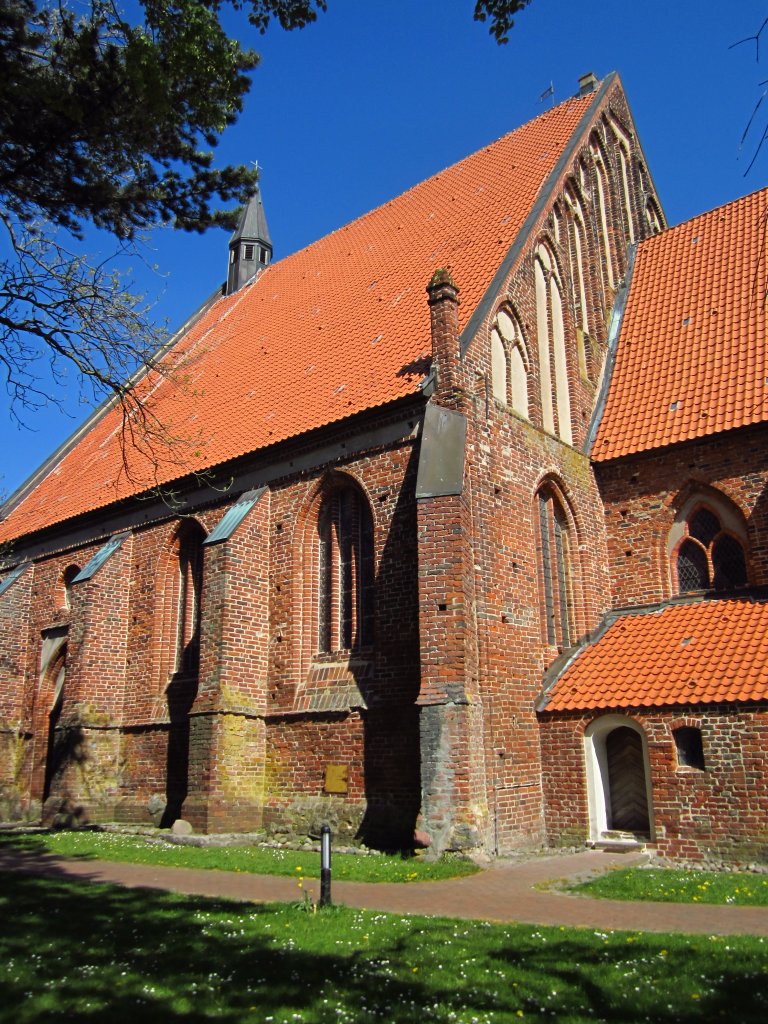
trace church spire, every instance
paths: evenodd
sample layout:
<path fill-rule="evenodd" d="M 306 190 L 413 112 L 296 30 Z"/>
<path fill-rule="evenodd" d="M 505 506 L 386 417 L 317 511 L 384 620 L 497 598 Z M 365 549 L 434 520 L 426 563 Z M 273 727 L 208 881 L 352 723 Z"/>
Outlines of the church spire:
<path fill-rule="evenodd" d="M 227 295 L 235 292 L 255 276 L 257 272 L 268 265 L 272 258 L 272 243 L 267 224 L 260 192 L 258 186 L 247 204 L 242 209 L 238 224 L 229 242 L 229 265 L 227 281 Z"/>

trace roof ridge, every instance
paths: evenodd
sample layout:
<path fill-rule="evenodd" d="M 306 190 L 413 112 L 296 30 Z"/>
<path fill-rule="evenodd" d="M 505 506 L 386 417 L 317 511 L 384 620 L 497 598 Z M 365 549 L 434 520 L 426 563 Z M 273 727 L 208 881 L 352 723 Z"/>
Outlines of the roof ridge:
<path fill-rule="evenodd" d="M 423 186 L 458 167 L 463 163 L 488 150 L 514 135 L 522 132 L 538 121 L 542 121 L 570 104 L 581 101 L 585 98 L 576 94 L 569 97 L 547 110 L 474 150 L 413 184 L 404 190 L 324 234 L 291 253 L 272 262 L 270 268 L 279 267 L 300 256 L 315 246 L 363 221 L 407 196 Z M 598 82 L 594 95 L 596 95 L 600 88 L 614 72 L 612 72 Z"/>
<path fill-rule="evenodd" d="M 615 78 L 610 76 L 597 93 L 571 97 L 440 170 L 266 268 L 236 294 L 219 296 L 172 348 L 185 365 L 186 391 L 161 385 L 153 391 L 153 412 L 160 422 L 172 423 L 174 437 L 192 447 L 140 449 L 121 450 L 119 424 L 113 410 L 81 431 L 73 447 L 63 450 L 0 526 L 0 536 L 22 537 L 196 472 L 205 471 L 359 413 L 418 395 L 430 349 L 429 317 L 422 290 L 438 262 L 460 268 L 465 310 L 469 314 L 482 298 L 504 252 L 508 250 L 577 127 Z M 302 401 L 281 401 L 279 396 L 293 394 L 298 382 L 302 387 Z M 57 480 L 65 465 L 78 486 Z M 392 241 L 402 229 L 402 244 L 393 259 Z M 204 421 L 205 446 L 197 440 Z"/>

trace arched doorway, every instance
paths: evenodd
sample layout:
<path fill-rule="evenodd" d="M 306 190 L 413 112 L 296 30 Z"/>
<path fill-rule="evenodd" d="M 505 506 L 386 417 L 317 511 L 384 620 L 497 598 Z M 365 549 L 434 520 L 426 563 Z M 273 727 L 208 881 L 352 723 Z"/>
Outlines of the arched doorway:
<path fill-rule="evenodd" d="M 608 733 L 605 742 L 609 794 L 610 792 L 608 829 L 648 834 L 650 826 L 642 738 L 637 731 L 626 726 L 621 726 Z"/>
<path fill-rule="evenodd" d="M 590 823 L 590 839 L 598 842 L 612 832 L 632 833 L 638 837 L 653 838 L 652 806 L 647 745 L 644 733 L 638 724 L 628 717 L 619 715 L 607 715 L 592 722 L 585 733 L 585 747 Z"/>

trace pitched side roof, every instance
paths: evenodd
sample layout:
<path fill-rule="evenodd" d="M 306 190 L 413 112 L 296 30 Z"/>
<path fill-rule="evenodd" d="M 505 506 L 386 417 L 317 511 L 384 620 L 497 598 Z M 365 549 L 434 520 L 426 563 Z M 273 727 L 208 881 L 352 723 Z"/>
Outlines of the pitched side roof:
<path fill-rule="evenodd" d="M 747 599 L 729 600 L 722 599 L 672 605 L 651 613 L 626 614 L 612 624 L 600 638 L 577 655 L 547 694 L 544 710 L 555 711 L 759 700 L 768 699 L 768 602 Z"/>
<path fill-rule="evenodd" d="M 690 220 L 639 244 L 606 404 L 592 450 L 593 459 L 603 461 L 768 420 L 768 345 L 765 296 L 768 188 Z"/>
<path fill-rule="evenodd" d="M 294 255 L 273 264 L 240 291 L 213 304 L 175 346 L 176 382 L 153 381 L 152 410 L 168 435 L 185 439 L 155 465 L 121 443 L 121 411 L 114 409 L 99 419 L 0 525 L 0 540 L 21 536 L 197 471 L 213 466 L 418 392 L 432 350 L 424 287 L 437 266 L 450 267 L 461 289 L 461 327 L 476 307 L 560 159 L 602 92 L 568 100 L 494 143 Z"/>

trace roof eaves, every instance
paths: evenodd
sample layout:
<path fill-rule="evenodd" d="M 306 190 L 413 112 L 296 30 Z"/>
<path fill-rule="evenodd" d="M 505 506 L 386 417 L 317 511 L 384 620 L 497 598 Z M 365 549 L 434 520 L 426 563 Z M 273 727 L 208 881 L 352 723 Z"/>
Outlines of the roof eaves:
<path fill-rule="evenodd" d="M 612 609 L 606 612 L 596 628 L 580 640 L 576 646 L 565 651 L 544 672 L 542 689 L 535 703 L 535 711 L 538 713 L 546 711 L 552 693 L 558 683 L 581 654 L 588 648 L 597 644 L 614 624 L 623 618 L 658 614 L 676 606 L 690 604 L 702 604 L 709 601 L 740 600 L 755 603 L 768 603 L 768 587 L 753 587 L 746 591 L 725 592 L 702 596 L 696 593 L 678 595 L 674 597 L 650 604 L 629 606 L 619 609 Z"/>
<path fill-rule="evenodd" d="M 64 441 L 6 500 L 0 507 L 0 522 L 4 521 L 36 488 L 75 447 L 79 442 L 115 405 L 120 399 L 114 395 L 110 395 L 102 402 L 95 409 Z M 132 388 L 177 344 L 198 321 L 222 296 L 222 289 L 220 285 L 195 311 L 168 340 L 162 343 L 144 366 L 140 367 L 126 383 L 126 388 Z"/>
<path fill-rule="evenodd" d="M 572 134 L 569 142 L 541 188 L 539 194 L 490 284 L 469 319 L 460 337 L 461 355 L 464 356 L 480 326 L 490 310 L 504 282 L 524 250 L 541 215 L 550 200 L 559 180 L 578 148 L 584 135 L 591 125 L 596 110 L 615 83 L 620 79 L 615 71 L 607 75 Z"/>
<path fill-rule="evenodd" d="M 105 543 L 111 535 L 140 528 L 178 516 L 185 516 L 231 499 L 231 492 L 252 490 L 274 481 L 337 460 L 342 450 L 345 456 L 358 449 L 349 446 L 349 437 L 362 437 L 365 445 L 375 447 L 401 439 L 413 430 L 422 415 L 426 402 L 422 393 L 404 395 L 395 400 L 309 430 L 206 468 L 203 478 L 191 472 L 164 484 L 64 518 L 35 530 L 20 534 L 13 541 L 6 559 L 7 566 L 39 559 L 59 551 L 94 543 Z M 171 499 L 162 492 L 172 485 L 179 490 Z M 228 475 L 227 481 L 217 479 L 216 474 L 224 469 Z"/>

